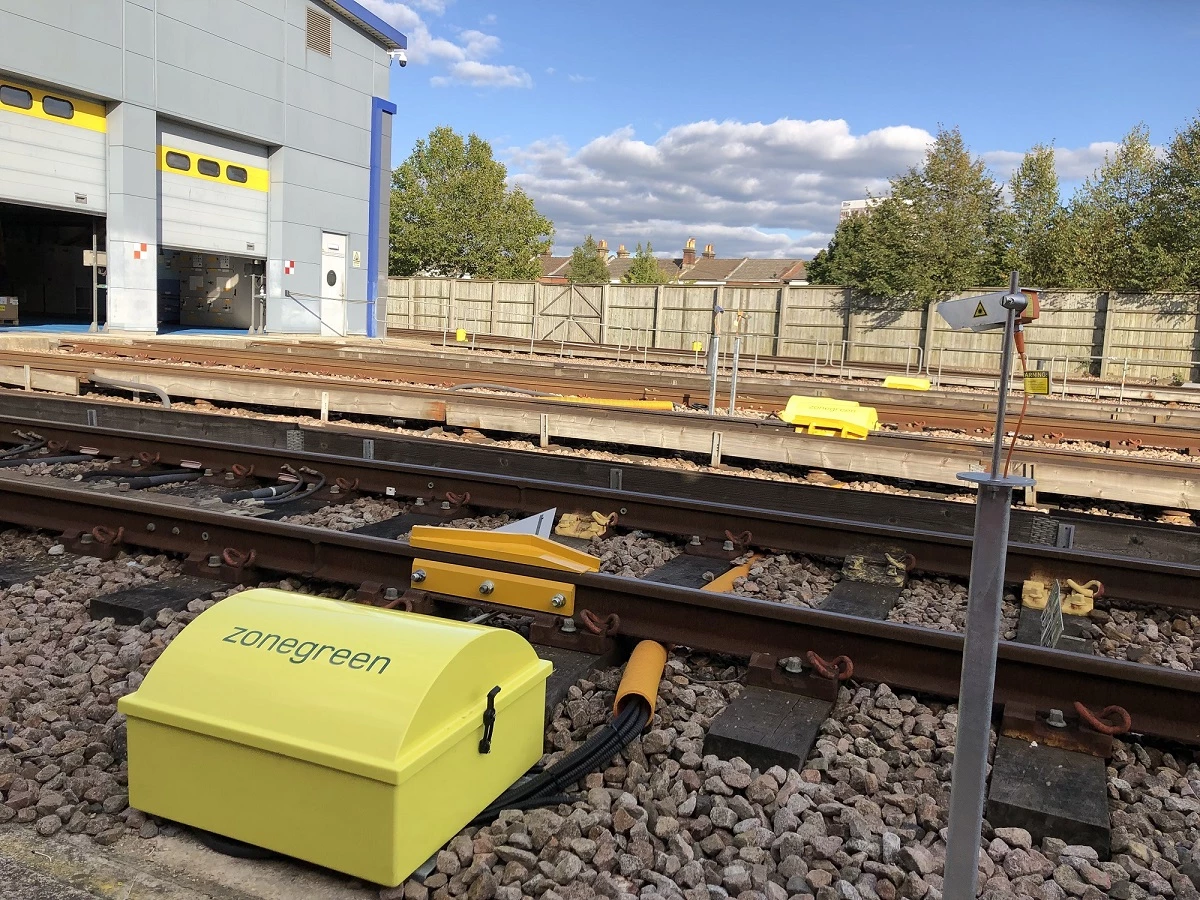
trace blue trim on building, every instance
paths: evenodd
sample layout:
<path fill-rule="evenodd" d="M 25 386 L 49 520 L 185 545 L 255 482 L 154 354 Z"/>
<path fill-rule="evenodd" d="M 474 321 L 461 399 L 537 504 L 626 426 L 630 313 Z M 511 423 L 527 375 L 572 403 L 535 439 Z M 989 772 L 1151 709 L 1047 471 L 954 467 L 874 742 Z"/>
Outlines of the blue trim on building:
<path fill-rule="evenodd" d="M 381 217 L 380 198 L 384 165 L 382 150 L 383 115 L 396 115 L 397 105 L 380 97 L 372 97 L 370 154 L 367 268 L 367 314 L 366 331 L 369 338 L 378 337 L 377 316 L 378 287 L 381 261 L 379 251 Z"/>
<path fill-rule="evenodd" d="M 387 49 L 407 49 L 407 39 L 405 35 L 354 0 L 322 0 L 329 6 L 338 8 L 347 16 L 364 28 L 367 32 L 381 41 Z"/>

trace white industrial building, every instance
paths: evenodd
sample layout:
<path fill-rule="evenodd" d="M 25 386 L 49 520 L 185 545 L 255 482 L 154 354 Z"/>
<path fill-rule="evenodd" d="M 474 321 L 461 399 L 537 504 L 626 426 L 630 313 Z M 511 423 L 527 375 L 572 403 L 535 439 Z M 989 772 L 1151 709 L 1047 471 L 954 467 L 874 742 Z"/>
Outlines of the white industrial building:
<path fill-rule="evenodd" d="M 396 108 L 388 99 L 391 62 L 404 59 L 406 37 L 353 0 L 0 0 L 0 299 L 0 319 L 81 327 L 93 323 L 111 330 L 155 332 L 181 327 L 224 328 L 285 333 L 376 335 L 384 332 L 389 217 L 391 121 Z"/>

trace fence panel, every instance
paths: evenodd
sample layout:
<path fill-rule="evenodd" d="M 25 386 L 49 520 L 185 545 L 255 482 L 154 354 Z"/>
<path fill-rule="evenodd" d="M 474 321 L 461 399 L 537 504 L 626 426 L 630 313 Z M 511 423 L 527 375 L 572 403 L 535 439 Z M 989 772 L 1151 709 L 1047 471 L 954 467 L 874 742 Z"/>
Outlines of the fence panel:
<path fill-rule="evenodd" d="M 847 329 L 848 309 L 848 291 L 839 287 L 815 286 L 789 287 L 785 294 L 776 355 L 801 359 L 840 360 Z"/>
<path fill-rule="evenodd" d="M 951 332 L 933 306 L 925 310 L 854 310 L 848 290 L 834 286 L 718 285 L 560 285 L 417 277 L 389 279 L 386 322 L 390 329 L 417 329 L 437 332 L 463 328 L 472 333 L 642 349 L 649 347 L 690 350 L 695 341 L 708 348 L 714 300 L 725 310 L 719 317 L 723 362 L 732 348 L 731 337 L 741 315 L 742 350 L 745 355 L 779 356 L 837 365 L 844 357 L 848 362 L 916 367 L 919 360 L 931 375 L 950 370 L 996 371 L 1000 354 L 1000 332 Z M 1092 291 L 1048 291 L 1041 293 L 1041 318 L 1025 330 L 1029 364 L 1050 367 L 1055 382 L 1087 375 L 1166 383 L 1200 380 L 1200 294 L 1119 295 Z M 959 296 L 972 296 L 998 288 L 978 288 Z"/>
<path fill-rule="evenodd" d="M 1113 296 L 1109 319 L 1109 359 L 1128 360 L 1129 366 L 1125 376 L 1135 380 L 1156 380 L 1167 383 L 1197 380 L 1197 368 L 1200 363 L 1200 294 L 1144 295 L 1122 294 Z M 1110 373 L 1119 378 L 1124 363 L 1117 363 L 1120 368 Z"/>

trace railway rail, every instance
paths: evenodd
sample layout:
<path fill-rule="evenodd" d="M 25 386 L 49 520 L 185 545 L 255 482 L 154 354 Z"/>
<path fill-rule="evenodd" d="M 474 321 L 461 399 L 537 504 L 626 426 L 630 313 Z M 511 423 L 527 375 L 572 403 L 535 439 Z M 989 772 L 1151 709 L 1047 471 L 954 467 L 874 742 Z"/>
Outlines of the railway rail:
<path fill-rule="evenodd" d="M 14 524 L 63 533 L 69 546 L 88 554 L 128 546 L 226 561 L 210 568 L 228 580 L 243 583 L 255 568 L 350 585 L 392 586 L 405 593 L 414 611 L 436 612 L 447 603 L 462 604 L 457 598 L 409 591 L 415 557 L 469 567 L 484 562 L 473 556 L 411 547 L 399 541 L 241 517 L 161 500 L 93 493 L 61 485 L 0 478 L 0 517 Z M 850 656 L 858 676 L 918 692 L 953 697 L 958 688 L 963 642 L 961 636 L 911 627 L 607 575 L 553 572 L 555 578 L 569 580 L 576 590 L 576 608 L 600 620 L 620 623 L 607 637 L 648 638 L 747 657 L 760 653 L 781 660 L 811 650 L 828 659 Z M 1076 701 L 1097 706 L 1119 704 L 1132 713 L 1136 731 L 1193 744 L 1200 743 L 1200 725 L 1191 712 L 1200 701 L 1200 675 L 1008 643 L 1000 646 L 996 685 L 996 703 L 1026 703 L 1038 709 L 1068 708 Z M 488 569 L 531 578 L 546 577 L 546 568 L 488 559 Z M 561 634 L 559 620 L 540 621 L 543 638 Z M 594 647 L 593 635 L 575 633 L 582 639 L 568 643 Z M 229 559 L 253 561 L 251 566 L 229 566 Z M 489 609 L 487 602 L 472 600 L 470 605 Z"/>
<path fill-rule="evenodd" d="M 784 423 L 769 420 L 602 407 L 380 382 L 257 370 L 200 368 L 157 361 L 82 358 L 63 354 L 0 352 L 0 379 L 74 393 L 86 380 L 141 382 L 172 395 L 282 409 L 320 409 L 323 418 L 334 412 L 410 420 L 512 434 L 539 435 L 544 444 L 556 437 L 622 446 L 644 447 L 706 455 L 714 465 L 727 458 L 794 464 L 934 484 L 958 484 L 958 472 L 985 467 L 990 451 L 980 440 L 877 431 L 866 443 L 802 435 Z M 1016 473 L 1036 477 L 1038 489 L 1047 493 L 1188 509 L 1196 507 L 1200 465 L 1184 459 L 1147 459 L 1112 454 L 1090 453 L 1020 444 L 1013 457 Z"/>
<path fill-rule="evenodd" d="M 708 398 L 709 381 L 703 374 L 658 372 L 540 361 L 519 362 L 489 358 L 464 358 L 461 353 L 436 354 L 365 349 L 331 351 L 271 343 L 251 343 L 245 348 L 139 341 L 127 344 L 90 341 L 60 344 L 67 351 L 151 361 L 176 361 L 199 365 L 214 365 L 434 386 L 479 381 L 519 390 L 535 386 L 538 391 L 621 400 L 668 400 L 683 407 Z M 993 398 L 943 391 L 913 394 L 858 385 L 798 386 L 794 383 L 740 375 L 737 399 L 739 408 L 770 412 L 781 410 L 791 395 L 799 393 L 858 401 L 876 408 L 882 423 L 904 431 L 943 429 L 990 436 L 994 429 L 995 403 Z M 1110 447 L 1159 447 L 1200 455 L 1200 410 L 1172 408 L 1129 408 L 1038 398 L 1032 413 L 1026 416 L 1022 432 L 1042 441 L 1084 441 Z M 729 404 L 727 379 L 719 380 L 718 403 Z"/>
<path fill-rule="evenodd" d="M 994 389 L 995 376 L 977 369 L 926 365 L 924 369 L 908 364 L 874 362 L 864 363 L 836 356 L 832 355 L 802 358 L 786 356 L 743 354 L 741 367 L 758 373 L 842 379 L 869 379 L 878 381 L 890 375 L 926 375 L 940 385 Z M 519 355 L 551 357 L 689 368 L 694 368 L 704 358 L 693 351 L 650 347 L 640 342 L 633 345 L 598 344 L 547 340 L 534 341 L 510 336 L 468 333 L 470 349 Z M 1056 370 L 1053 374 L 1054 394 L 1100 400 L 1196 403 L 1200 398 L 1195 386 L 1178 386 L 1077 375 L 1065 377 Z M 456 345 L 453 330 L 388 328 L 389 338 L 427 345 L 431 350 Z M 727 339 L 722 346 L 722 369 L 730 368 L 730 343 Z M 293 340 L 298 347 L 328 347 L 328 342 Z M 1111 363 L 1137 364 L 1137 360 L 1111 359 Z"/>

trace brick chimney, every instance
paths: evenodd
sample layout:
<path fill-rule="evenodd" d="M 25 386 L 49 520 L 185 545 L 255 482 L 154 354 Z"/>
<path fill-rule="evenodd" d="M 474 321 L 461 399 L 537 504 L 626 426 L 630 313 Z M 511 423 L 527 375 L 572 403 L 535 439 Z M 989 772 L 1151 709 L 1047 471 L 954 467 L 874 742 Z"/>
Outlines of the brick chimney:
<path fill-rule="evenodd" d="M 715 254 L 714 245 L 710 243 L 706 245 L 703 252 L 703 256 L 710 259 L 715 258 Z"/>
<path fill-rule="evenodd" d="M 626 248 L 624 244 L 620 244 L 616 254 L 619 259 L 624 259 L 630 256 L 629 252 Z"/>
<path fill-rule="evenodd" d="M 689 238 L 685 244 L 683 251 L 683 257 L 682 262 L 685 267 L 693 265 L 696 259 L 696 243 L 694 238 Z"/>
<path fill-rule="evenodd" d="M 596 243 L 596 254 L 597 258 L 603 261 L 608 259 L 608 246 L 606 240 L 602 239 Z"/>

